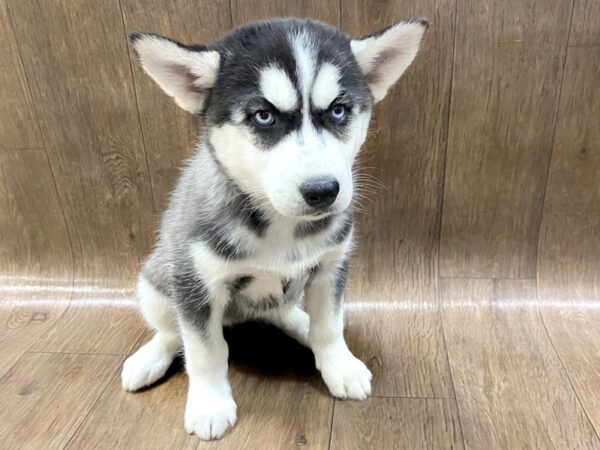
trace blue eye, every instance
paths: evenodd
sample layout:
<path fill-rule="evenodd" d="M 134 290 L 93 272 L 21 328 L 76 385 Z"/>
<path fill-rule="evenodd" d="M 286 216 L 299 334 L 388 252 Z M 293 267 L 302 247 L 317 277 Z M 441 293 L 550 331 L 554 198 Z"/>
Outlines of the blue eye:
<path fill-rule="evenodd" d="M 261 110 L 256 112 L 253 117 L 256 124 L 261 127 L 267 127 L 271 126 L 275 122 L 275 118 L 272 112 L 265 110 Z"/>
<path fill-rule="evenodd" d="M 346 105 L 340 104 L 336 104 L 329 108 L 329 114 L 332 121 L 336 124 L 342 124 L 345 120 L 348 114 L 348 109 Z"/>

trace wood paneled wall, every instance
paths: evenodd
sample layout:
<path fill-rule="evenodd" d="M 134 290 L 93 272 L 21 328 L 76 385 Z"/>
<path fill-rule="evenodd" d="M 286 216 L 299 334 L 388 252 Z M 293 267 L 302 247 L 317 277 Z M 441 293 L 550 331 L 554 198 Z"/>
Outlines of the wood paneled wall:
<path fill-rule="evenodd" d="M 544 299 L 587 300 L 600 297 L 600 96 L 600 4 L 595 0 L 568 0 L 557 2 L 538 0 L 481 2 L 472 0 L 301 0 L 218 0 L 214 2 L 141 0 L 1 0 L 0 17 L 0 164 L 0 274 L 4 281 L 26 276 L 58 277 L 77 285 L 130 284 L 140 262 L 152 244 L 156 222 L 184 158 L 189 154 L 200 123 L 179 109 L 141 72 L 126 41 L 126 31 L 146 29 L 187 42 L 209 42 L 236 24 L 273 15 L 308 16 L 324 20 L 360 36 L 408 16 L 425 16 L 433 21 L 420 54 L 401 81 L 377 108 L 370 136 L 363 153 L 364 171 L 386 187 L 375 191 L 360 219 L 360 242 L 351 297 L 365 301 L 398 300 L 428 307 L 437 295 L 437 276 L 468 278 L 535 278 L 537 273 Z M 419 316 L 433 334 L 439 332 L 438 318 Z"/>

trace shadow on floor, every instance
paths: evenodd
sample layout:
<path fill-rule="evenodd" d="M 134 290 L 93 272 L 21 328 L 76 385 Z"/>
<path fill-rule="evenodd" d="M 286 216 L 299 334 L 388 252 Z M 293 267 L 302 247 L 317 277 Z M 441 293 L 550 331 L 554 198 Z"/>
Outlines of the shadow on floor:
<path fill-rule="evenodd" d="M 241 373 L 256 374 L 264 378 L 281 379 L 292 379 L 301 382 L 310 382 L 319 385 L 318 376 L 312 351 L 286 335 L 274 326 L 260 322 L 249 322 L 224 328 L 224 335 L 229 347 L 229 363 L 232 368 Z M 184 370 L 184 362 L 183 357 L 178 357 L 162 379 L 142 391 L 161 384 L 166 381 L 174 374 Z"/>
<path fill-rule="evenodd" d="M 224 333 L 229 346 L 230 356 L 229 361 L 233 367 L 241 372 L 257 372 L 262 376 L 279 378 L 284 377 L 296 378 L 300 380 L 305 380 L 312 375 L 316 374 L 316 369 L 312 351 L 286 335 L 274 326 L 258 322 L 249 322 L 225 328 Z"/>

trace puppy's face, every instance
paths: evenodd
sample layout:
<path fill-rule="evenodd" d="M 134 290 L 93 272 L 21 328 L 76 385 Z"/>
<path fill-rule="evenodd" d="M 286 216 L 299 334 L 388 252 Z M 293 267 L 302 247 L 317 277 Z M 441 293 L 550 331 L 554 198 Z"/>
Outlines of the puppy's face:
<path fill-rule="evenodd" d="M 186 46 L 155 35 L 133 33 L 132 41 L 146 71 L 186 110 L 205 116 L 208 149 L 230 178 L 263 206 L 272 208 L 282 215 L 309 220 L 340 212 L 350 205 L 353 195 L 352 167 L 359 150 L 365 139 L 373 103 L 380 100 L 413 60 L 427 25 L 426 21 L 414 21 L 397 24 L 375 35 L 353 40 L 336 29 L 318 22 L 292 19 L 279 19 L 252 24 L 235 30 L 209 47 Z"/>

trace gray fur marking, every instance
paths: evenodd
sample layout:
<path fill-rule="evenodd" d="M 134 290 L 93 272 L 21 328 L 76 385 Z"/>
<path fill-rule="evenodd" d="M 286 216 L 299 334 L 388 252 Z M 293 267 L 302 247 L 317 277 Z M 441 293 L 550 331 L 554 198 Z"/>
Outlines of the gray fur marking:
<path fill-rule="evenodd" d="M 192 264 L 188 263 L 176 268 L 173 279 L 173 299 L 178 310 L 182 318 L 200 332 L 205 333 L 212 312 L 211 301 L 211 296 L 203 281 L 199 277 L 194 269 Z"/>

